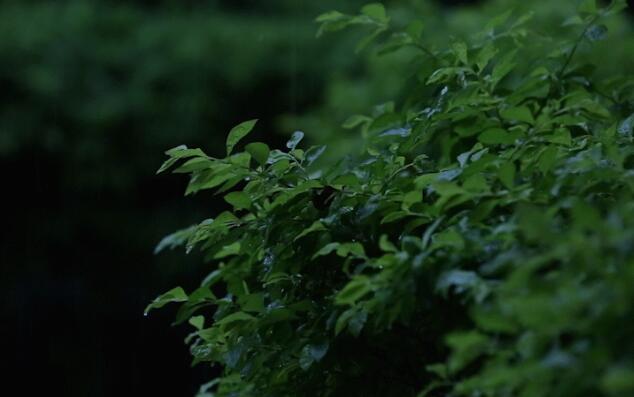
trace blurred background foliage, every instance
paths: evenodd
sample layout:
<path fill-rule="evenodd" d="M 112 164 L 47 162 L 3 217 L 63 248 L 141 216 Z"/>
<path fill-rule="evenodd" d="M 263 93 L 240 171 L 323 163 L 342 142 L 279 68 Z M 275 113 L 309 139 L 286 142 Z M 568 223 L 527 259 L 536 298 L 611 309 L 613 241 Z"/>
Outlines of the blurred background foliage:
<path fill-rule="evenodd" d="M 174 280 L 189 280 L 188 290 L 205 274 L 195 254 L 185 259 L 178 253 L 153 257 L 152 247 L 165 234 L 218 212 L 224 204 L 215 197 L 182 198 L 183 179 L 154 176 L 166 149 L 184 143 L 205 148 L 211 156 L 223 151 L 226 132 L 239 121 L 260 118 L 254 138 L 279 147 L 294 130 L 302 128 L 313 143 L 325 143 L 337 149 L 335 156 L 354 152 L 359 143 L 359 135 L 340 126 L 352 114 L 369 114 L 375 105 L 406 96 L 401 83 L 404 75 L 416 78 L 410 52 L 402 51 L 382 57 L 370 49 L 355 55 L 356 36 L 344 32 L 315 39 L 314 16 L 332 9 L 353 14 L 365 1 L 321 0 L 178 0 L 117 2 L 113 0 L 4 0 L 0 5 L 0 163 L 4 177 L 6 236 L 0 241 L 3 298 L 1 304 L 9 332 L 3 366 L 38 380 L 28 388 L 71 396 L 108 396 L 123 392 L 141 395 L 192 395 L 201 382 L 209 378 L 209 368 L 188 369 L 189 351 L 174 340 L 184 337 L 184 330 L 164 326 L 173 316 L 166 310 L 143 319 L 143 307 L 157 294 L 173 286 Z M 534 10 L 536 23 L 549 35 L 570 33 L 560 26 L 578 1 L 512 1 L 506 0 L 454 1 L 395 0 L 385 1 L 395 25 L 400 26 L 423 14 L 427 41 L 438 48 L 454 37 L 467 37 L 492 17 L 513 7 L 520 13 Z M 626 42 L 610 43 L 583 51 L 609 51 L 610 64 L 600 65 L 596 73 L 634 70 L 634 38 Z M 609 29 L 632 30 L 631 21 L 622 20 Z"/>

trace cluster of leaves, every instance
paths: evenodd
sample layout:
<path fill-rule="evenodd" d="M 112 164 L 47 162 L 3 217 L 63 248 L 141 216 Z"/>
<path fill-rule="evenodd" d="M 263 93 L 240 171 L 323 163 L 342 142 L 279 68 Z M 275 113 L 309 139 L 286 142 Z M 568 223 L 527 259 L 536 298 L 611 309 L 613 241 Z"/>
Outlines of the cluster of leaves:
<path fill-rule="evenodd" d="M 509 12 L 493 20 L 470 42 L 455 41 L 448 49 L 438 51 L 428 48 L 420 23 L 388 37 L 381 47 L 415 46 L 421 50 L 418 82 L 402 105 L 386 104 L 373 114 L 352 116 L 345 126 L 362 130 L 366 147 L 362 158 L 349 158 L 323 170 L 313 164 L 326 148 L 299 149 L 303 134 L 296 131 L 284 150 L 271 150 L 264 143 L 249 143 L 242 152 L 233 152 L 257 122 L 245 122 L 228 133 L 226 158 L 212 158 L 199 149 L 174 148 L 161 171 L 177 165 L 175 172 L 192 174 L 187 193 L 214 189 L 234 208 L 163 239 L 157 250 L 182 245 L 203 250 L 214 269 L 191 294 L 178 287 L 157 298 L 147 309 L 181 301 L 177 322 L 187 321 L 196 329 L 188 339 L 195 361 L 222 365 L 223 375 L 201 388 L 200 396 L 581 396 L 626 396 L 634 393 L 634 345 L 631 338 L 634 309 L 634 99 L 632 75 L 595 79 L 591 68 L 576 62 L 575 55 L 607 34 L 603 21 L 626 6 L 618 0 L 601 9 L 593 0 L 585 0 L 567 25 L 579 25 L 576 39 L 553 43 L 552 51 L 529 58 L 524 50 L 532 41 L 529 15 L 512 18 Z M 358 17 L 329 12 L 319 18 L 324 32 L 349 24 L 376 24 L 375 40 L 390 22 L 380 4 L 371 4 Z"/>

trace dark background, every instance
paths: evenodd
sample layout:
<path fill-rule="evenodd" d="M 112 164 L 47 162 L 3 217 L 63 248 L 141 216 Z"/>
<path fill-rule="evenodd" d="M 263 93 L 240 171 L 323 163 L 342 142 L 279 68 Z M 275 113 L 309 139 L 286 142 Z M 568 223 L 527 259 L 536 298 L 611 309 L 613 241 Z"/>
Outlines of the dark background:
<path fill-rule="evenodd" d="M 183 143 L 204 148 L 210 154 L 222 154 L 227 130 L 245 119 L 260 118 L 254 138 L 281 147 L 290 133 L 324 115 L 338 126 L 344 117 L 387 95 L 371 84 L 373 71 L 367 68 L 364 55 L 351 55 L 355 39 L 337 35 L 316 40 L 313 17 L 332 8 L 354 13 L 364 1 L 257 0 L 195 1 L 46 1 L 4 0 L 0 5 L 0 167 L 2 171 L 3 223 L 0 245 L 2 336 L 2 377 L 14 382 L 25 395 L 103 396 L 124 395 L 191 396 L 214 372 L 204 365 L 191 369 L 188 349 L 182 342 L 187 333 L 186 327 L 169 327 L 174 315 L 173 307 L 142 317 L 144 307 L 157 295 L 179 284 L 189 291 L 210 271 L 195 254 L 175 252 L 154 256 L 151 250 L 163 235 L 218 213 L 225 204 L 209 194 L 183 198 L 186 177 L 155 174 L 166 149 Z M 344 130 L 332 128 L 306 130 L 311 141 L 347 142 Z M 454 7 L 471 7 L 466 0 L 441 2 L 441 12 L 454 12 Z M 342 87 L 355 87 L 357 101 L 336 92 Z"/>

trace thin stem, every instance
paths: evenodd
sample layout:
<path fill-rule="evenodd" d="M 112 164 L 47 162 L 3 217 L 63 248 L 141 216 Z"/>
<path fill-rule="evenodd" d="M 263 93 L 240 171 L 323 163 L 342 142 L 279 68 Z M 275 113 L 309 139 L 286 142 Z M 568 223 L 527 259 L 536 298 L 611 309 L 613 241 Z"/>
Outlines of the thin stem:
<path fill-rule="evenodd" d="M 589 28 L 598 20 L 600 16 L 596 15 L 586 26 L 576 41 L 564 64 L 558 73 L 558 77 L 561 79 L 573 58 L 580 44 L 587 33 Z"/>

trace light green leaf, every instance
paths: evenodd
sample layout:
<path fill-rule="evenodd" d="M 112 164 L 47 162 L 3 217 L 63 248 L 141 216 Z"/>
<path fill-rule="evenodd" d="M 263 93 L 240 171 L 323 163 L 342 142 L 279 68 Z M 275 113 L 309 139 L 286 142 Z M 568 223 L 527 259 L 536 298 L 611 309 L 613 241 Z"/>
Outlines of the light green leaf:
<path fill-rule="evenodd" d="M 241 243 L 238 241 L 228 245 L 224 246 L 221 250 L 214 255 L 214 259 L 221 259 L 230 256 L 238 255 L 240 252 L 241 247 Z"/>
<path fill-rule="evenodd" d="M 188 322 L 198 330 L 200 330 L 204 328 L 204 323 L 205 319 L 204 316 L 200 315 L 198 316 L 194 316 L 190 318 Z"/>
<path fill-rule="evenodd" d="M 224 200 L 228 203 L 232 205 L 236 210 L 242 209 L 246 209 L 250 208 L 251 204 L 251 200 L 249 196 L 245 193 L 241 191 L 236 192 L 232 192 L 224 196 Z"/>
<path fill-rule="evenodd" d="M 313 260 L 317 258 L 317 257 L 324 256 L 328 255 L 336 250 L 341 244 L 337 242 L 331 242 L 323 247 L 314 254 L 312 258 Z"/>
<path fill-rule="evenodd" d="M 447 344 L 453 350 L 449 360 L 449 368 L 450 372 L 455 373 L 463 368 L 479 356 L 487 349 L 489 342 L 487 337 L 475 331 L 468 332 L 462 332 L 450 334 L 446 339 Z"/>
<path fill-rule="evenodd" d="M 483 70 L 498 52 L 497 47 L 496 49 L 492 42 L 488 42 L 478 53 L 476 60 L 476 64 L 479 71 Z"/>
<path fill-rule="evenodd" d="M 261 165 L 265 165 L 268 159 L 270 151 L 269 147 L 265 143 L 259 142 L 254 142 L 246 145 L 245 150 Z"/>
<path fill-rule="evenodd" d="M 460 62 L 465 65 L 468 65 L 468 52 L 467 45 L 463 42 L 457 42 L 452 45 L 452 48 L 455 55 Z"/>
<path fill-rule="evenodd" d="M 384 24 L 388 22 L 389 20 L 386 13 L 385 7 L 380 3 L 373 3 L 362 6 L 361 13 L 379 22 Z"/>
<path fill-rule="evenodd" d="M 519 107 L 513 107 L 502 109 L 500 111 L 500 115 L 503 119 L 511 121 L 517 121 L 524 122 L 530 124 L 534 124 L 534 119 L 532 114 L 530 110 L 527 106 L 521 106 Z"/>
<path fill-rule="evenodd" d="M 154 299 L 152 303 L 147 306 L 144 312 L 144 316 L 148 314 L 150 310 L 160 308 L 164 306 L 169 303 L 173 303 L 184 302 L 188 300 L 188 297 L 184 290 L 180 287 L 176 287 Z"/>
<path fill-rule="evenodd" d="M 215 325 L 221 326 L 225 326 L 236 322 L 251 321 L 255 319 L 255 317 L 247 313 L 243 312 L 235 312 L 223 318 L 215 323 Z"/>
<path fill-rule="evenodd" d="M 156 171 L 156 174 L 162 173 L 171 167 L 176 163 L 177 163 L 179 159 L 177 158 L 171 157 L 162 164 L 160 168 Z"/>
<path fill-rule="evenodd" d="M 398 250 L 394 244 L 390 242 L 390 241 L 387 235 L 383 234 L 380 238 L 379 243 L 379 248 L 384 252 L 397 252 Z"/>
<path fill-rule="evenodd" d="M 372 284 L 370 280 L 367 276 L 360 275 L 353 278 L 337 295 L 335 299 L 335 303 L 339 305 L 353 305 L 360 299 L 372 291 Z"/>
<path fill-rule="evenodd" d="M 179 159 L 197 156 L 202 157 L 207 157 L 205 153 L 201 149 L 195 148 L 197 149 L 190 149 L 185 145 L 181 145 L 174 148 L 170 149 L 165 152 L 168 156 Z"/>
<path fill-rule="evenodd" d="M 213 162 L 206 157 L 195 157 L 188 160 L 184 164 L 177 168 L 172 172 L 177 173 L 190 173 L 194 171 L 199 171 L 208 168 L 212 168 Z"/>
<path fill-rule="evenodd" d="M 482 143 L 491 145 L 500 144 L 508 145 L 514 143 L 516 139 L 513 135 L 500 128 L 492 128 L 485 131 L 478 136 L 478 140 Z"/>
<path fill-rule="evenodd" d="M 227 138 L 226 143 L 227 151 L 227 155 L 231 154 L 236 144 L 243 138 L 251 132 L 258 120 L 254 119 L 242 123 L 234 127 L 230 132 Z"/>
<path fill-rule="evenodd" d="M 340 12 L 336 11 L 329 11 L 318 16 L 315 20 L 315 21 L 319 23 L 336 21 L 341 19 L 342 18 L 346 16 Z"/>

